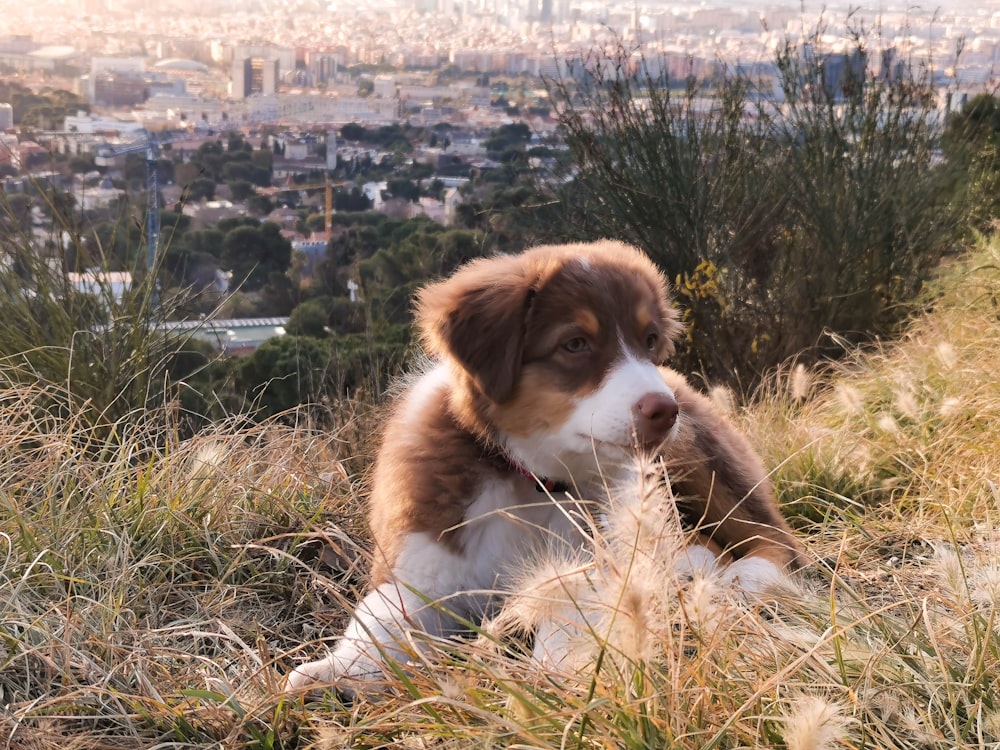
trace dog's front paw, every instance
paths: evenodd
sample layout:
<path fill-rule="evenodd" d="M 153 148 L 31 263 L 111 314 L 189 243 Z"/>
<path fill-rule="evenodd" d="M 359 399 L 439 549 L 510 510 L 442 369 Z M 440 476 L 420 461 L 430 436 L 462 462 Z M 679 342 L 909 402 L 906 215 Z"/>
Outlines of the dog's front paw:
<path fill-rule="evenodd" d="M 737 560 L 722 570 L 721 578 L 723 583 L 731 586 L 750 597 L 759 599 L 768 593 L 782 587 L 788 586 L 791 582 L 787 575 L 772 561 L 758 556 L 751 555 Z"/>
<path fill-rule="evenodd" d="M 674 569 L 680 580 L 692 580 L 698 578 L 706 578 L 716 575 L 719 570 L 718 560 L 716 554 L 701 544 L 694 543 L 689 545 L 680 551 L 674 563 Z"/>
<path fill-rule="evenodd" d="M 387 691 L 386 665 L 377 647 L 369 642 L 359 642 L 345 637 L 328 656 L 322 659 L 297 666 L 286 676 L 283 688 L 286 693 L 312 692 L 328 689 L 345 698 L 353 698 L 361 694 L 375 694 Z"/>
<path fill-rule="evenodd" d="M 318 689 L 326 685 L 333 685 L 337 678 L 331 656 L 324 659 L 297 666 L 286 676 L 281 691 L 288 693 L 294 693 L 314 689 Z"/>

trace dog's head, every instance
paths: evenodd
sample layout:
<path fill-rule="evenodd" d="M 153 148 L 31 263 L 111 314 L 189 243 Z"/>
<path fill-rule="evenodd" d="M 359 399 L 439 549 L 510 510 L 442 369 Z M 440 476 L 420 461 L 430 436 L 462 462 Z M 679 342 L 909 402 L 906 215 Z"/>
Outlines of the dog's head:
<path fill-rule="evenodd" d="M 639 250 L 619 242 L 601 241 L 595 243 L 537 247 L 515 256 L 500 256 L 473 261 L 445 280 L 422 289 L 417 302 L 417 321 L 427 352 L 449 362 L 488 425 L 516 443 L 544 441 L 531 450 L 593 452 L 594 446 L 654 445 L 668 438 L 677 418 L 677 403 L 657 368 L 674 352 L 674 340 L 681 328 L 669 299 L 666 279 Z"/>

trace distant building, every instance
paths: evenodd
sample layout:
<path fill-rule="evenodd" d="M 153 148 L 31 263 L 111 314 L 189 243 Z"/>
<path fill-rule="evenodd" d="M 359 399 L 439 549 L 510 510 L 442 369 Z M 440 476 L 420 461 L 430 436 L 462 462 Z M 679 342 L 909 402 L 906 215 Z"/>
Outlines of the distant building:
<path fill-rule="evenodd" d="M 375 182 L 366 183 L 362 186 L 362 190 L 371 203 L 371 209 L 375 211 L 382 211 L 384 207 L 385 203 L 383 196 L 383 191 L 387 190 L 387 181 Z"/>
<path fill-rule="evenodd" d="M 175 128 L 185 125 L 221 127 L 227 115 L 227 105 L 222 100 L 205 98 L 186 93 L 161 92 L 153 88 L 142 112 L 135 113 L 137 117 L 144 120 L 148 118 L 162 119 Z"/>
<path fill-rule="evenodd" d="M 254 318 L 169 321 L 156 324 L 156 330 L 169 333 L 179 333 L 186 332 L 199 339 L 207 341 L 219 350 L 231 355 L 249 355 L 265 341 L 273 337 L 284 335 L 288 317 L 279 318 Z"/>
<path fill-rule="evenodd" d="M 56 71 L 63 70 L 69 65 L 80 60 L 80 53 L 73 47 L 60 45 L 48 46 L 42 46 L 32 41 L 30 36 L 16 35 L 11 37 L 0 38 L 0 65 L 4 65 L 20 70 L 43 70 Z"/>
<path fill-rule="evenodd" d="M 125 196 L 125 191 L 114 187 L 109 178 L 105 177 L 97 186 L 88 186 L 78 185 L 73 192 L 77 207 L 84 211 L 89 210 L 107 208 Z M 80 284 L 84 283 L 82 279 L 78 279 L 73 282 L 80 288 Z"/>
<path fill-rule="evenodd" d="M 379 75 L 375 77 L 373 84 L 373 94 L 378 97 L 387 98 L 393 98 L 396 94 L 396 81 L 393 76 L 385 75 Z"/>
<path fill-rule="evenodd" d="M 120 303 L 132 285 L 132 275 L 128 272 L 85 271 L 81 273 L 71 272 L 67 274 L 68 280 L 79 292 L 96 296 L 101 299 L 107 299 L 108 295 L 116 303 Z"/>
<path fill-rule="evenodd" d="M 260 88 L 259 93 L 267 95 L 277 93 L 280 82 L 280 61 L 276 58 L 268 58 L 259 60 L 259 74 Z M 256 87 L 258 78 L 257 69 L 258 71 L 257 59 L 254 59 L 254 64 L 252 67 L 254 74 L 254 93 L 258 93 Z"/>
<path fill-rule="evenodd" d="M 338 72 L 339 65 L 339 61 L 337 57 L 332 55 L 315 55 L 310 58 L 309 66 L 312 77 L 315 84 L 325 85 L 335 80 Z"/>
<path fill-rule="evenodd" d="M 308 140 L 303 138 L 288 138 L 283 140 L 284 155 L 287 160 L 294 161 L 301 161 L 309 157 L 314 152 L 314 144 Z"/>
<path fill-rule="evenodd" d="M 115 72 L 128 73 L 137 75 L 142 74 L 145 70 L 145 59 L 141 57 L 98 57 L 92 57 L 90 71 L 92 75 L 104 72 Z"/>
<path fill-rule="evenodd" d="M 124 120 L 108 117 L 98 117 L 80 111 L 76 116 L 67 116 L 64 121 L 64 130 L 68 132 L 87 134 L 115 132 L 119 134 L 136 133 L 144 128 L 138 120 Z"/>
<path fill-rule="evenodd" d="M 256 122 L 280 120 L 295 123 L 341 123 L 356 122 L 368 124 L 387 124 L 397 120 L 400 109 L 398 98 L 320 95 L 309 93 L 290 93 L 275 95 L 257 95 L 246 97 L 244 109 L 239 113 L 234 111 L 230 115 L 242 118 L 245 122 Z"/>
<path fill-rule="evenodd" d="M 335 131 L 328 131 L 326 138 L 326 168 L 329 172 L 335 170 L 337 166 L 337 137 Z"/>
<path fill-rule="evenodd" d="M 0 103 L 0 131 L 6 130 L 13 127 L 13 108 L 11 104 L 7 103 Z"/>
<path fill-rule="evenodd" d="M 146 101 L 149 95 L 149 86 L 143 76 L 124 73 L 110 72 L 104 72 L 91 77 L 93 94 L 90 102 L 98 106 L 118 108 L 133 107 Z"/>
<path fill-rule="evenodd" d="M 234 47 L 232 51 L 231 85 L 230 94 L 232 99 L 243 99 L 256 95 L 272 95 L 277 93 L 283 76 L 294 71 L 296 66 L 296 51 L 292 49 L 270 45 L 241 44 Z"/>
<path fill-rule="evenodd" d="M 19 160 L 19 156 L 16 152 L 17 142 L 16 136 L 8 136 L 0 131 L 0 165 L 7 165 L 14 167 L 15 158 Z M 10 192 L 7 188 L 3 188 L 6 192 Z"/>
<path fill-rule="evenodd" d="M 235 59 L 233 63 L 231 97 L 235 99 L 243 99 L 257 94 L 266 95 L 273 95 L 277 92 L 280 81 L 280 60 L 276 58 L 249 57 Z"/>
<path fill-rule="evenodd" d="M 240 99 L 245 98 L 250 95 L 250 88 L 252 77 L 251 58 L 235 59 L 232 64 L 232 76 L 230 96 L 234 99 Z"/>
<path fill-rule="evenodd" d="M 95 57 L 91 59 L 90 72 L 87 78 L 87 100 L 99 106 L 128 107 L 141 103 L 149 96 L 143 77 L 145 70 L 145 59 L 140 57 Z"/>

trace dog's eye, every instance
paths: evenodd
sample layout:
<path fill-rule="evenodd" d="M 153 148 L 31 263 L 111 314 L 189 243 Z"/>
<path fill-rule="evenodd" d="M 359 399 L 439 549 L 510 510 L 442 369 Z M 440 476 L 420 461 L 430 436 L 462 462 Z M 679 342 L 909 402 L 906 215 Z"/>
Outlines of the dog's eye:
<path fill-rule="evenodd" d="M 648 351 L 653 352 L 658 349 L 660 339 L 658 333 L 652 332 L 647 335 L 646 340 L 646 346 Z"/>
<path fill-rule="evenodd" d="M 586 338 L 581 336 L 578 336 L 570 339 L 563 344 L 563 349 L 570 353 L 581 353 L 589 350 L 589 345 Z"/>

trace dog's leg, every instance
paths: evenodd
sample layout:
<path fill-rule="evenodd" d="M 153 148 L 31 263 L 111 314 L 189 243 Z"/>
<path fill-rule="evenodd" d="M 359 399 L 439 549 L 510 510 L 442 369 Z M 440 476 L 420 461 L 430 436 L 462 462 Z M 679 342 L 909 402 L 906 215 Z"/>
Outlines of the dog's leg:
<path fill-rule="evenodd" d="M 432 602 L 428 601 L 416 591 L 394 582 L 387 582 L 368 593 L 358 605 L 344 633 L 333 650 L 326 658 L 298 666 L 287 678 L 286 689 L 291 691 L 317 684 L 336 684 L 339 691 L 352 693 L 367 686 L 374 689 L 385 678 L 385 661 L 389 659 L 404 664 L 412 657 L 417 646 L 406 636 L 412 631 L 422 631 L 432 635 L 440 634 L 446 630 L 449 617 Z"/>
<path fill-rule="evenodd" d="M 386 660 L 404 664 L 417 655 L 421 641 L 450 635 L 457 630 L 457 624 L 485 605 L 477 594 L 467 593 L 467 561 L 421 534 L 412 534 L 390 577 L 370 591 L 357 606 L 346 629 L 333 650 L 326 658 L 298 666 L 287 676 L 285 690 L 293 691 L 321 684 L 334 685 L 339 692 L 349 694 L 378 691 L 387 676 Z"/>
<path fill-rule="evenodd" d="M 675 494 L 683 500 L 689 517 L 697 523 L 700 531 L 736 559 L 724 572 L 724 579 L 738 583 L 747 593 L 760 593 L 771 584 L 782 580 L 786 572 L 799 568 L 805 562 L 800 547 L 789 526 L 778 510 L 770 481 L 758 457 L 744 436 L 738 432 L 707 398 L 694 391 L 678 373 L 664 368 L 664 377 L 676 394 L 681 414 L 676 438 L 664 447 L 664 457 L 669 470 L 676 467 L 676 474 L 670 477 Z"/>

